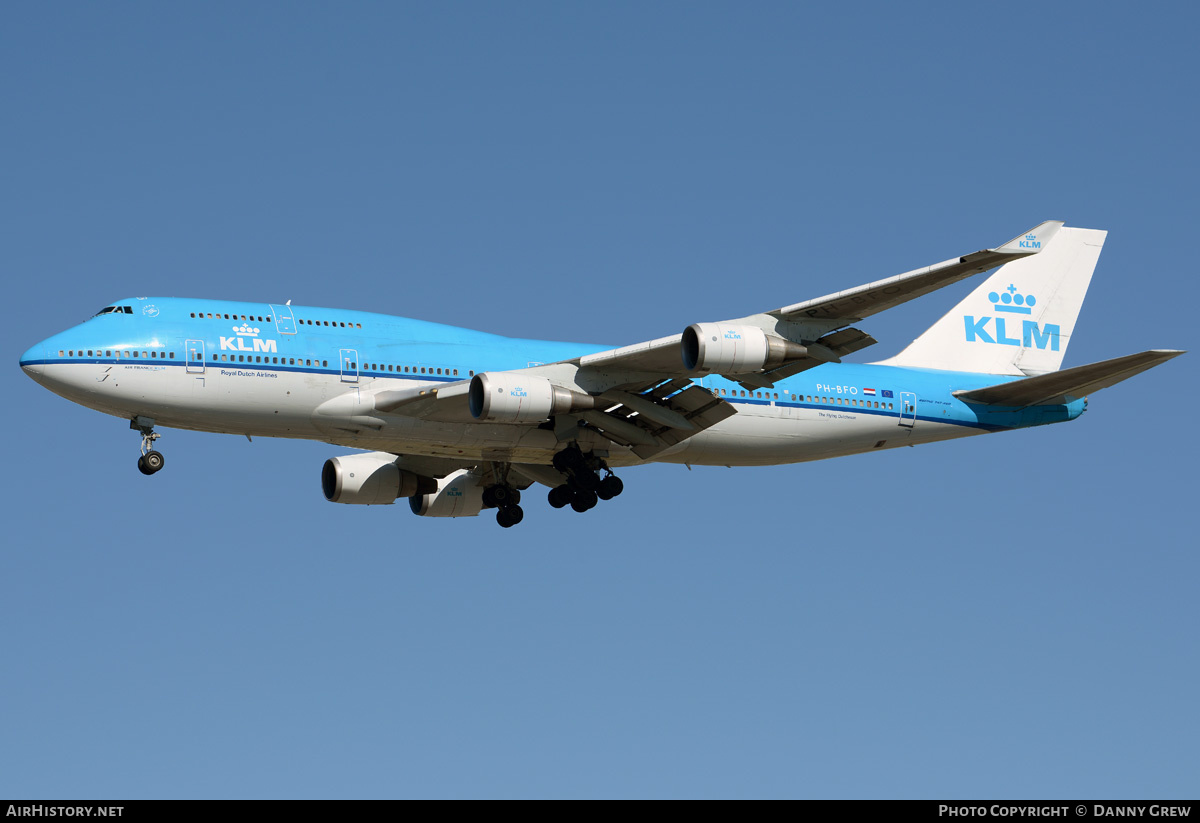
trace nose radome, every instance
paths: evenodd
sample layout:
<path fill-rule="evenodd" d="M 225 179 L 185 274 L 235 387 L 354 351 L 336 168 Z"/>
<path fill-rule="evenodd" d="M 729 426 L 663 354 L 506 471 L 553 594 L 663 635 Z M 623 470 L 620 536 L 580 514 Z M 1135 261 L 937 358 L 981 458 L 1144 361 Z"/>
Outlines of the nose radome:
<path fill-rule="evenodd" d="M 23 371 L 32 377 L 40 376 L 43 372 L 43 362 L 45 358 L 45 351 L 44 344 L 37 344 L 26 351 L 20 358 L 20 365 Z"/>

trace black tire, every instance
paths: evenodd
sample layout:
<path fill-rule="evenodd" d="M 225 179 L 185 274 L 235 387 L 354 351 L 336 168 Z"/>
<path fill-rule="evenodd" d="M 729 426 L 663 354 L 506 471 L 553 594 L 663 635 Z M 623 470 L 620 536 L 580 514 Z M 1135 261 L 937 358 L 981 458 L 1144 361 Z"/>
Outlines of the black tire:
<path fill-rule="evenodd" d="M 597 491 L 598 496 L 602 499 L 607 500 L 614 498 L 620 495 L 623 490 L 623 482 L 613 474 L 603 479 Z"/>
<path fill-rule="evenodd" d="M 497 522 L 502 528 L 510 528 L 523 520 L 523 511 L 519 506 L 513 505 L 509 505 L 499 509 L 496 516 Z"/>
<path fill-rule="evenodd" d="M 555 453 L 552 459 L 552 465 L 559 472 L 566 473 L 572 470 L 577 470 L 582 469 L 585 465 L 585 461 L 581 452 L 577 449 L 572 447 Z"/>
<path fill-rule="evenodd" d="M 571 502 L 571 506 L 573 510 L 579 513 L 586 512 L 597 505 L 598 498 L 595 492 L 583 490 L 575 493 Z"/>
<path fill-rule="evenodd" d="M 146 474 L 153 474 L 161 470 L 165 464 L 165 459 L 162 454 L 154 450 L 150 450 L 142 457 L 141 461 L 145 466 L 147 470 Z"/>
<path fill-rule="evenodd" d="M 516 506 L 520 504 L 521 500 L 521 492 L 519 489 L 510 486 L 509 489 L 510 493 L 511 505 Z"/>
<path fill-rule="evenodd" d="M 144 456 L 139 456 L 137 463 L 138 470 L 144 475 L 148 476 L 154 474 L 146 465 Z"/>
<path fill-rule="evenodd" d="M 570 504 L 572 500 L 573 493 L 569 486 L 564 484 L 551 489 L 548 495 L 548 501 L 551 506 L 556 509 L 560 509 Z"/>

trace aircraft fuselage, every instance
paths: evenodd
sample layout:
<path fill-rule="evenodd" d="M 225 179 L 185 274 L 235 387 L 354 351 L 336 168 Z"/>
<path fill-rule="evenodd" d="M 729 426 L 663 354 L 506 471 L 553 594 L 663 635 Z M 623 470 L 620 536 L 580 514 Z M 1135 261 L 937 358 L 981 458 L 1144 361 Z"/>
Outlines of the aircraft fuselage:
<path fill-rule="evenodd" d="M 349 447 L 403 454 L 547 464 L 562 442 L 552 428 L 461 420 L 428 420 L 397 413 L 356 414 L 355 404 L 377 391 L 439 387 L 467 380 L 479 372 L 523 369 L 605 350 L 607 346 L 517 339 L 388 315 L 344 310 L 175 298 L 137 298 L 119 301 L 110 309 L 31 348 L 21 359 L 23 369 L 45 387 L 77 403 L 124 419 L 149 418 L 159 426 L 223 433 L 318 440 Z M 769 389 L 752 389 L 718 376 L 693 377 L 691 381 L 733 405 L 738 413 L 655 456 L 652 460 L 703 465 L 768 465 L 807 461 L 1074 419 L 1085 409 L 1085 400 L 1017 410 L 975 405 L 957 400 L 951 392 L 994 384 L 997 376 L 877 365 L 828 363 L 776 383 Z M 613 467 L 646 462 L 585 427 L 579 430 L 579 446 L 603 452 Z"/>

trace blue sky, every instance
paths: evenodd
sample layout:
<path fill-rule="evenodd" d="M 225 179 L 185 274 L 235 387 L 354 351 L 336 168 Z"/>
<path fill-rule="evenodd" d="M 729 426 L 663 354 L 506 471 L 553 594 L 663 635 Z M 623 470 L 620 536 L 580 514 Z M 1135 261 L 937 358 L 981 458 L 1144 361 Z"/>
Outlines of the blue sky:
<path fill-rule="evenodd" d="M 7 455 L 0 607 L 0 797 L 713 796 L 866 797 L 1194 797 L 1200 771 L 1194 465 L 1195 353 L 1097 395 L 1076 423 L 819 463 L 761 469 L 649 467 L 625 471 L 626 495 L 583 516 L 532 502 L 520 527 L 502 532 L 491 517 L 449 521 L 414 517 L 406 507 L 337 507 L 320 496 L 320 466 L 338 447 L 165 430 L 166 471 L 149 480 L 136 471 L 137 438 L 125 424 L 54 397 L 20 374 L 19 353 L 121 297 L 152 293 L 369 309 L 519 336 L 624 344 L 805 299 L 997 244 L 1047 218 L 1111 232 L 1065 362 L 1068 367 L 1150 348 L 1194 348 L 1197 93 L 1193 6 L 792 4 L 6 3 L 0 13 L 0 263 L 8 290 L 3 387 Z M 870 361 L 895 353 L 974 286 L 965 283 L 870 320 Z"/>

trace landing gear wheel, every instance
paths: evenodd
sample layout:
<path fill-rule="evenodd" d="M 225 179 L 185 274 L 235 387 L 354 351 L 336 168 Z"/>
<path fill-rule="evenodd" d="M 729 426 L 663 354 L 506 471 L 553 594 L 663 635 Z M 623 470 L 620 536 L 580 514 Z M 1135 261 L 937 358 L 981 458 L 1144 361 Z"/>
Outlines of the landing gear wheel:
<path fill-rule="evenodd" d="M 519 504 L 521 498 L 520 491 L 511 486 L 497 484 L 486 488 L 483 493 L 482 498 L 485 508 L 499 508 Z"/>
<path fill-rule="evenodd" d="M 548 502 L 553 508 L 560 509 L 568 505 L 572 502 L 573 492 L 568 485 L 564 484 L 551 489 L 548 495 Z"/>
<path fill-rule="evenodd" d="M 584 462 L 582 453 L 576 448 L 568 448 L 554 454 L 552 460 L 553 467 L 559 472 L 566 473 L 572 470 L 583 466 Z"/>
<path fill-rule="evenodd" d="M 574 474 L 575 485 L 580 489 L 590 492 L 595 492 L 599 487 L 601 483 L 601 478 L 593 471 L 587 470 Z"/>
<path fill-rule="evenodd" d="M 603 500 L 608 500 L 620 495 L 623 490 L 623 483 L 619 478 L 614 475 L 610 475 L 602 480 L 597 491 L 598 497 Z"/>
<path fill-rule="evenodd" d="M 161 470 L 165 464 L 165 458 L 161 453 L 154 450 L 150 450 L 141 458 L 140 462 L 145 466 L 147 474 L 153 474 Z"/>
<path fill-rule="evenodd" d="M 579 513 L 586 512 L 597 505 L 598 498 L 595 492 L 583 490 L 575 492 L 571 504 L 572 509 Z"/>
<path fill-rule="evenodd" d="M 504 528 L 509 528 L 519 523 L 523 520 L 523 510 L 517 505 L 508 505 L 499 509 L 496 519 L 498 524 Z"/>
<path fill-rule="evenodd" d="M 145 475 L 152 475 L 161 470 L 165 463 L 165 459 L 161 453 L 152 449 L 154 442 L 161 437 L 153 430 L 154 420 L 139 416 L 130 421 L 130 428 L 141 433 L 142 438 L 141 453 L 137 463 L 139 471 Z"/>

